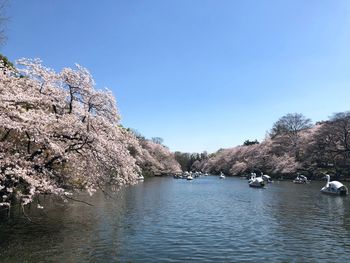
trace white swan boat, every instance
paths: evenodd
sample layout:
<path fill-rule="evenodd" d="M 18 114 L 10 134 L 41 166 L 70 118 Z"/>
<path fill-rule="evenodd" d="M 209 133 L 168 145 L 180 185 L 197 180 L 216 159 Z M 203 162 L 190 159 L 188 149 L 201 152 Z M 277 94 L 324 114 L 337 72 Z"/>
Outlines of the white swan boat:
<path fill-rule="evenodd" d="M 302 175 L 297 175 L 297 176 L 293 181 L 293 183 L 300 184 L 304 184 L 309 182 L 306 176 Z"/>
<path fill-rule="evenodd" d="M 199 178 L 201 175 L 201 173 L 199 172 L 195 172 L 194 174 L 194 178 Z"/>
<path fill-rule="evenodd" d="M 191 173 L 187 171 L 185 171 L 181 176 L 180 178 L 183 179 L 187 179 L 190 175 L 191 177 Z"/>
<path fill-rule="evenodd" d="M 340 182 L 338 181 L 330 181 L 330 177 L 328 174 L 324 177 L 326 177 L 327 181 L 326 185 L 321 189 L 321 192 L 326 194 L 339 195 L 347 195 L 348 193 L 348 188 Z"/>
<path fill-rule="evenodd" d="M 194 179 L 191 174 L 189 175 L 188 175 L 186 179 L 189 180 L 193 180 Z"/>
<path fill-rule="evenodd" d="M 141 181 L 144 180 L 144 176 L 143 175 L 139 175 L 137 178 L 137 180 Z"/>
<path fill-rule="evenodd" d="M 252 187 L 259 188 L 263 188 L 265 186 L 265 182 L 261 176 L 260 177 L 256 177 L 256 175 L 257 174 L 253 173 L 252 172 L 251 177 L 248 182 L 249 182 L 249 186 Z"/>
<path fill-rule="evenodd" d="M 261 176 L 263 180 L 267 183 L 272 183 L 273 182 L 270 176 L 266 174 L 261 173 Z"/>

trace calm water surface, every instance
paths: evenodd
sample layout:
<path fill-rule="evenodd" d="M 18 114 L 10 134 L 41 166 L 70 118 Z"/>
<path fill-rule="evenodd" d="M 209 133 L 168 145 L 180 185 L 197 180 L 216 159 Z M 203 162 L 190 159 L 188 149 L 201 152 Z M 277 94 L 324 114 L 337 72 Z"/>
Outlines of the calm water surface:
<path fill-rule="evenodd" d="M 323 195 L 319 192 L 323 182 L 313 182 L 307 185 L 297 185 L 287 181 L 270 184 L 266 189 L 250 189 L 246 180 L 238 178 L 227 178 L 223 180 L 209 176 L 190 181 L 167 178 L 151 178 L 135 186 L 123 188 L 111 199 L 98 192 L 94 197 L 79 196 L 95 206 L 90 206 L 80 203 L 59 203 L 48 199 L 44 201 L 45 210 L 32 209 L 28 212 L 35 224 L 21 218 L 11 218 L 0 223 L 0 262 L 187 262 L 191 261 L 200 262 L 350 262 L 350 197 L 338 197 Z"/>

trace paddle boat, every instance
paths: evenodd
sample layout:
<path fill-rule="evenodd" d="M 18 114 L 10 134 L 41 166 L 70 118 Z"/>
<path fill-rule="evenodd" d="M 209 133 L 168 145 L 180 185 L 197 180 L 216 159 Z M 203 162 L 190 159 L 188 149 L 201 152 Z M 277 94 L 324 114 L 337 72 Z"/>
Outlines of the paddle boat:
<path fill-rule="evenodd" d="M 144 180 L 144 176 L 143 175 L 139 175 L 137 178 L 137 180 L 142 181 Z"/>
<path fill-rule="evenodd" d="M 219 178 L 221 179 L 225 179 L 225 175 L 221 172 Z"/>
<path fill-rule="evenodd" d="M 174 174 L 173 177 L 175 179 L 182 179 L 182 174 Z"/>
<path fill-rule="evenodd" d="M 201 173 L 199 172 L 195 172 L 194 174 L 194 178 L 199 178 L 201 175 Z"/>
<path fill-rule="evenodd" d="M 293 183 L 300 184 L 304 184 L 309 182 L 306 176 L 302 175 L 299 175 L 298 173 L 297 177 L 293 180 Z"/>
<path fill-rule="evenodd" d="M 181 176 L 180 178 L 183 179 L 187 179 L 190 175 L 191 177 L 191 173 L 187 171 L 185 171 Z"/>
<path fill-rule="evenodd" d="M 256 175 L 257 174 L 253 173 L 252 172 L 251 177 L 248 182 L 249 182 L 249 186 L 251 187 L 258 188 L 263 188 L 265 186 L 265 182 L 261 176 L 260 177 L 256 177 Z"/>
<path fill-rule="evenodd" d="M 261 176 L 263 180 L 267 183 L 272 183 L 273 182 L 270 176 L 266 174 L 261 173 Z"/>
<path fill-rule="evenodd" d="M 192 174 L 188 175 L 186 179 L 189 180 L 193 180 L 194 179 L 192 175 L 190 175 Z"/>
<path fill-rule="evenodd" d="M 338 181 L 330 181 L 330 175 L 326 174 L 325 177 L 327 180 L 327 182 L 325 186 L 320 190 L 322 193 L 336 195 L 341 195 L 343 196 L 348 194 L 348 188 L 340 182 Z"/>

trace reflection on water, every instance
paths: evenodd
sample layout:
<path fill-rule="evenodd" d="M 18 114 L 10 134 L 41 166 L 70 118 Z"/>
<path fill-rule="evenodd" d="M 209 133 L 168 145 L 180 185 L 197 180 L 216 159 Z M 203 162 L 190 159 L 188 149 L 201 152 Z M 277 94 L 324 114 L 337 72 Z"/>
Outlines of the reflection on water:
<path fill-rule="evenodd" d="M 169 262 L 197 261 L 204 262 L 270 261 L 281 262 L 313 262 L 326 261 L 333 262 L 350 260 L 350 212 L 349 197 L 339 197 L 322 195 L 319 191 L 323 183 L 315 182 L 305 185 L 297 185 L 290 182 L 277 182 L 268 185 L 267 189 L 255 189 L 249 188 L 246 180 L 235 178 L 220 180 L 216 177 L 202 177 L 194 181 L 176 180 L 169 178 L 153 178 L 137 185 L 123 188 L 111 199 L 98 192 L 94 197 L 79 196 L 95 205 L 91 207 L 81 203 L 62 203 L 49 199 L 44 201 L 45 210 L 32 208 L 29 212 L 35 223 L 19 218 L 13 218 L 7 221 L 3 220 L 0 226 L 0 261 L 7 262 Z"/>

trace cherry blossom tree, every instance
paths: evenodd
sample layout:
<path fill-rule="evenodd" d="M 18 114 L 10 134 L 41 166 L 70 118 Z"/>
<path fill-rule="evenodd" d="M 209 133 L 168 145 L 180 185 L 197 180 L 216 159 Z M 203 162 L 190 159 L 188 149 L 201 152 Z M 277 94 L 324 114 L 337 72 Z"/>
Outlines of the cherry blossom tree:
<path fill-rule="evenodd" d="M 162 145 L 163 139 L 156 137 L 151 138 L 150 140 L 145 138 L 141 133 L 134 129 L 126 129 L 130 132 L 128 134 L 131 138 L 128 140 L 133 142 L 128 147 L 129 151 L 136 160 L 137 165 L 139 166 L 141 170 L 143 175 L 148 176 L 158 176 L 163 175 L 180 173 L 182 171 L 179 163 L 175 158 L 175 154 L 171 152 L 166 146 Z"/>
<path fill-rule="evenodd" d="M 149 140 L 140 140 L 140 144 L 142 148 L 141 155 L 138 159 L 138 163 L 141 167 L 142 171 L 145 175 L 156 175 L 160 176 L 160 175 L 180 173 L 181 169 L 180 165 L 175 159 L 174 154 L 169 151 L 169 149 L 162 145 Z"/>
<path fill-rule="evenodd" d="M 17 71 L 1 67 L 0 76 L 0 206 L 10 206 L 12 200 L 17 199 L 24 205 L 30 203 L 37 194 L 54 194 L 63 198 L 68 198 L 73 189 L 85 189 L 91 193 L 109 183 L 119 185 L 135 182 L 140 170 L 129 151 L 130 146 L 137 143 L 129 133 L 119 125 L 120 118 L 113 95 L 109 90 L 96 90 L 93 79 L 88 70 L 78 65 L 75 69 L 67 68 L 58 73 L 42 65 L 40 60 L 21 59 L 18 63 Z"/>
<path fill-rule="evenodd" d="M 310 147 L 311 151 L 318 153 L 311 156 L 313 161 L 317 163 L 319 167 L 321 167 L 327 170 L 327 172 L 332 172 L 336 174 L 350 175 L 349 171 L 350 165 L 350 112 L 339 112 L 341 113 L 336 113 L 327 121 L 323 122 L 319 124 L 319 128 L 315 134 L 314 139 L 315 143 L 312 148 Z"/>
<path fill-rule="evenodd" d="M 270 138 L 267 138 L 259 144 L 255 144 L 244 146 L 239 146 L 227 149 L 220 150 L 202 164 L 202 170 L 216 174 L 220 172 L 224 172 L 228 175 L 240 175 L 252 172 L 264 172 L 274 174 L 290 174 L 296 172 L 299 168 L 301 164 L 297 162 L 294 156 L 293 151 L 291 152 L 278 145 L 276 147 L 276 142 Z"/>

